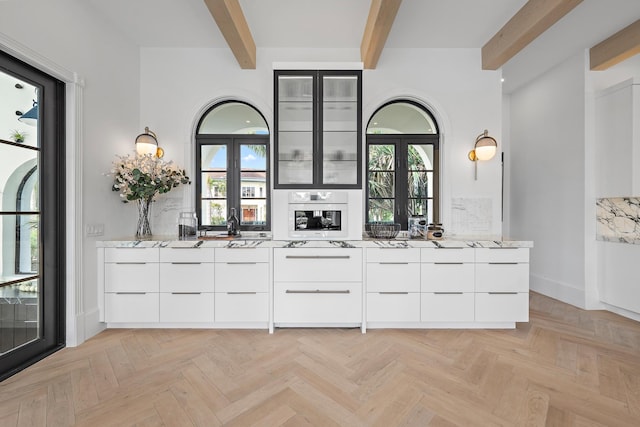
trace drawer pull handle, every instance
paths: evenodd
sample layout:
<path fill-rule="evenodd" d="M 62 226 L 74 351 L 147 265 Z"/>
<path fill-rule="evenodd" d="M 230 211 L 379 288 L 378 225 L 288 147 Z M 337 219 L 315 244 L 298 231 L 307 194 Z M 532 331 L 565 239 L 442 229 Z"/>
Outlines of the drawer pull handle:
<path fill-rule="evenodd" d="M 383 265 L 407 265 L 410 263 L 406 262 L 381 262 L 378 264 Z"/>
<path fill-rule="evenodd" d="M 198 265 L 203 264 L 200 262 L 171 262 L 172 265 Z"/>
<path fill-rule="evenodd" d="M 289 290 L 289 289 L 285 291 L 288 294 L 350 294 L 350 290 Z"/>
<path fill-rule="evenodd" d="M 339 256 L 337 255 L 333 256 L 311 255 L 288 255 L 287 254 L 286 259 L 350 259 L 350 255 L 345 255 Z"/>
<path fill-rule="evenodd" d="M 392 247 L 385 247 L 375 248 L 378 249 L 409 249 L 409 247 L 407 246 L 394 246 Z"/>
<path fill-rule="evenodd" d="M 434 262 L 435 265 L 462 265 L 465 263 L 461 262 Z"/>
<path fill-rule="evenodd" d="M 464 293 L 462 292 L 434 292 L 435 295 L 461 295 Z"/>
<path fill-rule="evenodd" d="M 228 262 L 225 264 L 230 265 L 254 265 L 258 263 L 256 262 Z"/>
<path fill-rule="evenodd" d="M 380 295 L 407 295 L 410 293 L 408 292 L 379 292 Z"/>
<path fill-rule="evenodd" d="M 193 246 L 181 247 L 172 247 L 169 249 L 200 249 L 200 245 L 197 244 Z"/>
<path fill-rule="evenodd" d="M 148 264 L 145 262 L 116 262 L 117 265 L 143 265 Z"/>
<path fill-rule="evenodd" d="M 499 249 L 497 250 L 506 249 L 518 249 L 518 247 L 491 247 L 486 249 L 493 249 L 491 250 Z"/>
<path fill-rule="evenodd" d="M 146 292 L 116 292 L 116 295 L 146 295 Z"/>
<path fill-rule="evenodd" d="M 462 250 L 466 248 L 460 247 L 448 247 L 442 246 L 438 246 L 434 249 L 449 249 Z"/>
<path fill-rule="evenodd" d="M 172 295 L 199 295 L 202 293 L 200 292 L 171 292 Z"/>
<path fill-rule="evenodd" d="M 519 263 L 515 262 L 490 262 L 487 264 L 492 265 L 516 265 Z"/>
<path fill-rule="evenodd" d="M 256 292 L 245 292 L 237 291 L 235 292 L 227 292 L 228 295 L 255 295 L 258 293 Z"/>
<path fill-rule="evenodd" d="M 488 292 L 489 295 L 516 295 L 519 293 L 517 292 Z"/>

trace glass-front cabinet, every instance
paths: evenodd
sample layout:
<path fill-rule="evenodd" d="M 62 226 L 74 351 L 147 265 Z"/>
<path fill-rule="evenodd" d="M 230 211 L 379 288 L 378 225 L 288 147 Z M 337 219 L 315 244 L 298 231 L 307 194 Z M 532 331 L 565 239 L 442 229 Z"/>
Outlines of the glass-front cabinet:
<path fill-rule="evenodd" d="M 292 71 L 276 70 L 274 74 L 276 123 L 275 127 L 276 177 L 275 188 L 361 188 L 362 184 L 360 173 L 362 156 L 361 151 L 361 70 L 338 71 L 332 70 L 316 70 Z"/>

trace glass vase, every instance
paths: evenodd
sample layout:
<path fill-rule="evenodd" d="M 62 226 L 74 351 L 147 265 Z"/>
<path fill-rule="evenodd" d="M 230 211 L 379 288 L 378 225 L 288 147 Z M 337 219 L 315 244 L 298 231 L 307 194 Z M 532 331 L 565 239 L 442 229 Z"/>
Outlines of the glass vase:
<path fill-rule="evenodd" d="M 140 238 L 148 237 L 152 235 L 149 219 L 150 209 L 152 201 L 152 198 L 142 198 L 137 200 L 138 214 L 138 221 L 136 231 L 136 237 L 142 237 Z"/>

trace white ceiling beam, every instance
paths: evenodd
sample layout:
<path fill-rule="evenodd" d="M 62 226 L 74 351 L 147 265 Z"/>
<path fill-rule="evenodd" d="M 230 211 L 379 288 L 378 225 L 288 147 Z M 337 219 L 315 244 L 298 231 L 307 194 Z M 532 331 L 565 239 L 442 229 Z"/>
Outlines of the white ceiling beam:
<path fill-rule="evenodd" d="M 621 30 L 605 40 L 594 46 L 590 50 L 590 69 L 594 71 L 602 71 L 630 57 L 640 53 L 640 19 L 632 24 Z"/>
<path fill-rule="evenodd" d="M 394 21 L 402 0 L 372 0 L 370 9 L 361 44 L 361 59 L 365 69 L 375 69 Z"/>
<path fill-rule="evenodd" d="M 482 70 L 497 70 L 531 42 L 582 2 L 584 0 L 530 0 L 485 44 L 482 48 Z"/>
<path fill-rule="evenodd" d="M 242 69 L 256 69 L 256 46 L 245 18 L 238 0 L 204 0 L 204 1 L 221 32 L 239 64 Z"/>

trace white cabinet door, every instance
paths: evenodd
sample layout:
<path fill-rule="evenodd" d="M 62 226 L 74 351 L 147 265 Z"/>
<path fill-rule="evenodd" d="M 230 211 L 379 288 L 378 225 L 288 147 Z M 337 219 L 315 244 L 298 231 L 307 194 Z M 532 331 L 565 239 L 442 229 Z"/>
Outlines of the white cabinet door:
<path fill-rule="evenodd" d="M 422 293 L 421 298 L 421 320 L 424 322 L 472 322 L 474 319 L 474 293 L 437 293 Z"/>
<path fill-rule="evenodd" d="M 529 319 L 529 293 L 476 293 L 475 307 L 475 320 L 479 322 L 504 322 L 508 321 L 513 322 L 527 322 Z"/>
<path fill-rule="evenodd" d="M 381 262 L 379 263 L 367 263 L 367 292 L 395 291 L 420 292 L 420 264 L 416 263 Z"/>
<path fill-rule="evenodd" d="M 300 282 L 304 281 L 319 282 L 331 282 L 335 281 L 350 282 L 362 282 L 362 249 L 338 248 L 294 248 L 290 249 L 276 248 L 274 252 L 274 282 Z"/>
<path fill-rule="evenodd" d="M 170 263 L 160 263 L 160 292 L 214 292 L 214 284 L 215 264 L 211 263 L 191 262 L 174 262 Z"/>
<path fill-rule="evenodd" d="M 148 263 L 153 262 L 157 263 L 159 260 L 159 248 L 105 248 L 105 262 L 110 263 L 127 262 L 134 263 L 132 262 Z"/>
<path fill-rule="evenodd" d="M 317 282 L 311 283 L 294 282 L 290 283 L 274 283 L 274 323 L 281 323 L 362 323 L 362 283 L 348 282 L 339 282 L 327 283 Z"/>
<path fill-rule="evenodd" d="M 227 263 L 238 262 L 244 262 L 267 263 L 269 262 L 269 253 L 270 249 L 267 248 L 251 247 L 246 248 L 240 247 L 234 248 L 216 248 L 216 262 L 223 262 Z"/>
<path fill-rule="evenodd" d="M 216 294 L 215 307 L 215 318 L 216 322 L 267 322 L 269 318 L 269 305 L 267 293 L 247 292 L 220 292 Z"/>
<path fill-rule="evenodd" d="M 474 264 L 470 263 L 454 262 L 441 262 L 437 263 L 425 263 L 421 264 L 421 272 L 420 276 L 422 292 L 474 292 L 475 273 L 474 272 Z"/>
<path fill-rule="evenodd" d="M 500 248 L 476 248 L 476 262 L 479 263 L 502 262 L 529 263 L 529 248 L 523 248 L 504 247 Z"/>
<path fill-rule="evenodd" d="M 214 293 L 192 293 L 186 292 L 184 293 L 177 292 L 173 293 L 160 293 L 160 322 L 213 322 L 214 320 Z"/>
<path fill-rule="evenodd" d="M 115 323 L 122 322 L 126 323 L 149 322 L 159 322 L 159 293 L 150 293 L 140 292 L 138 293 L 105 293 L 105 321 Z"/>
<path fill-rule="evenodd" d="M 429 263 L 438 262 L 454 262 L 473 263 L 475 260 L 475 249 L 466 247 L 468 248 L 421 248 L 421 261 Z"/>
<path fill-rule="evenodd" d="M 158 292 L 159 288 L 159 263 L 133 262 L 122 262 L 120 263 L 105 263 L 104 267 L 105 281 L 105 292 Z"/>
<path fill-rule="evenodd" d="M 529 292 L 529 264 L 519 263 L 496 263 L 484 264 L 475 264 L 476 272 L 476 292 Z"/>
<path fill-rule="evenodd" d="M 227 263 L 216 263 L 215 280 L 215 286 L 216 292 L 236 292 L 240 291 L 251 292 L 268 292 L 269 284 L 269 265 L 266 263 L 242 262 L 229 262 Z"/>
<path fill-rule="evenodd" d="M 366 311 L 366 318 L 368 322 L 420 322 L 420 293 L 414 293 L 405 292 L 395 293 L 376 292 L 367 294 Z"/>
<path fill-rule="evenodd" d="M 215 255 L 214 248 L 205 248 L 199 247 L 195 248 L 191 247 L 190 248 L 184 247 L 168 247 L 160 249 L 160 262 L 168 263 L 172 262 L 179 263 L 183 262 L 190 263 L 213 263 L 215 259 Z"/>
<path fill-rule="evenodd" d="M 366 248 L 367 262 L 400 262 L 415 263 L 420 262 L 420 248 L 403 248 L 392 247 L 388 248 Z"/>

